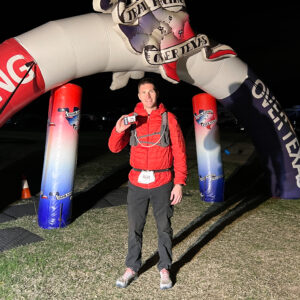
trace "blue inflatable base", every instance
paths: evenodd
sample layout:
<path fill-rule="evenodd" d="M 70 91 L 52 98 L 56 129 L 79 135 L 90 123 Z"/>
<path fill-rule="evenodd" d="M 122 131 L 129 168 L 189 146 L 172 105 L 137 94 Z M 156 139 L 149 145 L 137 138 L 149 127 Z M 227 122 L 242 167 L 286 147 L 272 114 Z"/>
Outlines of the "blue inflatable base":
<path fill-rule="evenodd" d="M 224 200 L 224 179 L 222 175 L 221 174 L 221 178 L 217 179 L 212 179 L 215 177 L 208 177 L 204 180 L 199 179 L 200 195 L 201 193 L 202 199 L 203 201 L 208 202 L 223 202 Z"/>
<path fill-rule="evenodd" d="M 71 217 L 71 197 L 68 197 L 61 200 L 57 200 L 54 195 L 46 199 L 41 197 L 39 203 L 38 222 L 39 226 L 44 229 L 53 229 L 66 227 L 70 223 Z"/>

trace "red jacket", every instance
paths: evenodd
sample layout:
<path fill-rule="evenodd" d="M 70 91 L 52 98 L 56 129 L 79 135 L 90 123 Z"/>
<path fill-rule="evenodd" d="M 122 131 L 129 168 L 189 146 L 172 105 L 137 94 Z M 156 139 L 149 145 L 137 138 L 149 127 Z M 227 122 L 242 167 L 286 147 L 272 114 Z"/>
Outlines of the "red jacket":
<path fill-rule="evenodd" d="M 133 168 L 145 170 L 159 170 L 171 168 L 173 165 L 174 171 L 174 184 L 185 184 L 187 175 L 185 143 L 183 135 L 175 116 L 170 112 L 168 112 L 168 121 L 170 136 L 170 145 L 166 147 L 162 147 L 158 145 L 154 145 L 153 147 L 144 147 L 139 144 L 131 147 L 130 156 L 130 164 Z M 136 122 L 136 128 L 137 136 L 140 137 L 146 135 L 160 132 L 161 128 L 162 117 L 161 116 L 166 110 L 162 102 L 157 109 L 152 111 L 149 116 L 140 101 L 135 107 L 134 112 L 138 114 Z M 138 178 L 140 172 L 132 169 L 129 174 L 129 181 L 135 185 L 144 188 L 154 188 L 170 182 L 173 178 L 173 171 L 155 172 L 155 182 L 147 184 L 139 183 Z M 114 128 L 109 139 L 108 145 L 110 150 L 115 153 L 120 152 L 129 143 L 130 135 L 130 128 L 120 133 Z M 147 141 L 155 143 L 159 140 L 161 134 L 155 134 L 146 137 Z M 145 141 L 145 138 L 140 138 L 140 142 Z M 143 144 L 148 146 L 150 144 Z"/>

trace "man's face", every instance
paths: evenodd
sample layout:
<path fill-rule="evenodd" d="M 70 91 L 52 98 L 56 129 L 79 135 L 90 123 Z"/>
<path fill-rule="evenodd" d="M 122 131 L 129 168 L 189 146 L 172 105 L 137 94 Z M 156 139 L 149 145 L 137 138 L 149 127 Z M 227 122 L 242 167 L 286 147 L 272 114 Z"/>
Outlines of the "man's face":
<path fill-rule="evenodd" d="M 155 109 L 157 106 L 157 93 L 156 93 L 154 85 L 150 83 L 144 83 L 146 84 L 142 84 L 139 88 L 139 91 L 138 96 L 143 105 L 146 110 L 149 109 Z"/>

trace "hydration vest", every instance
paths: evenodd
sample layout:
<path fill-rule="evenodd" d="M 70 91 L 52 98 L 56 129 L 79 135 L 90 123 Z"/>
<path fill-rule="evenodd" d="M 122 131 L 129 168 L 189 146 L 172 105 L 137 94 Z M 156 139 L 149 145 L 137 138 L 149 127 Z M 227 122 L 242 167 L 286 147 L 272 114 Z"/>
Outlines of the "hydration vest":
<path fill-rule="evenodd" d="M 160 132 L 156 132 L 141 136 L 137 136 L 136 125 L 137 124 L 132 124 L 131 127 L 131 133 L 130 140 L 129 142 L 130 146 L 137 146 L 139 143 L 142 147 L 146 147 L 149 148 L 156 145 L 163 147 L 168 147 L 170 144 L 170 138 L 168 122 L 168 115 L 167 111 L 166 111 L 162 113 L 162 119 Z M 140 141 L 141 138 L 144 138 L 153 135 L 159 135 L 159 137 L 156 142 Z M 137 116 L 136 112 L 134 114 Z M 148 145 L 143 145 L 145 144 L 150 144 Z"/>

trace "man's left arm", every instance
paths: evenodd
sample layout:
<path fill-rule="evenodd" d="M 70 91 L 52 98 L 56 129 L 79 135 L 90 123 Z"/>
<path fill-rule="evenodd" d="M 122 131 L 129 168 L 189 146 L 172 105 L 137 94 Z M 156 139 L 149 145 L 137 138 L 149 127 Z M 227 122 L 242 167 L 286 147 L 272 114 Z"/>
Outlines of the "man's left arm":
<path fill-rule="evenodd" d="M 174 164 L 173 162 L 175 178 L 174 179 L 174 186 L 170 196 L 171 204 L 175 205 L 181 202 L 182 198 L 182 188 L 186 183 L 187 173 L 186 152 L 185 141 L 179 124 L 176 118 L 172 113 L 168 113 L 168 120 L 170 136 L 172 152 L 174 159 Z"/>

